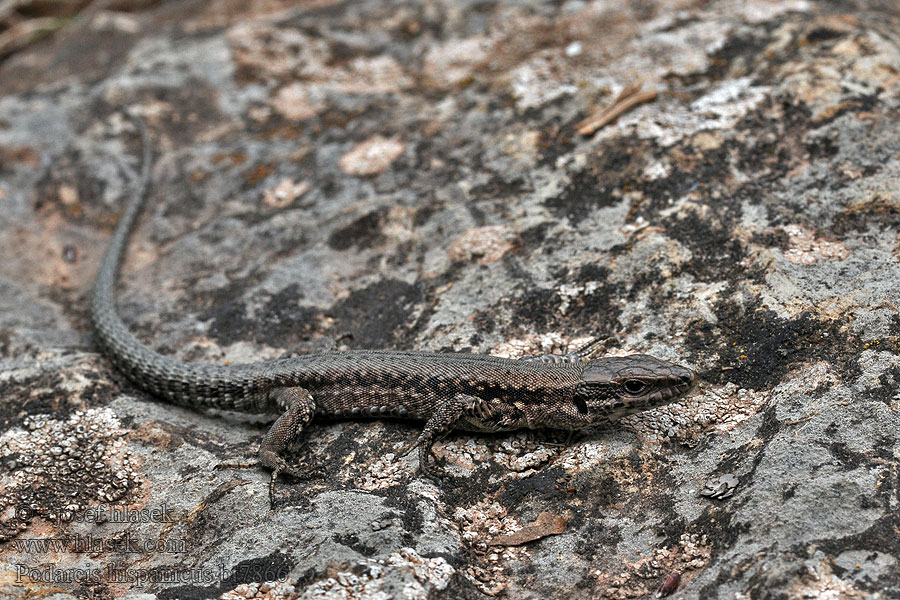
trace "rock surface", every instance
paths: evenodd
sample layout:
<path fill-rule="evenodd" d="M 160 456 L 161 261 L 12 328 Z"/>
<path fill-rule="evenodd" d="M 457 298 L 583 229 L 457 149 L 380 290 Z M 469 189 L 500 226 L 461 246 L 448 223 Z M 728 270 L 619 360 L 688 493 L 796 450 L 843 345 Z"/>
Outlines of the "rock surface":
<path fill-rule="evenodd" d="M 92 8 L 51 36 L 10 54 L 0 65 L 0 522 L 3 595 L 114 598 L 650 598 L 664 584 L 678 598 L 900 598 L 900 84 L 900 12 L 889 3 L 792 1 L 609 3 L 309 2 L 298 8 L 273 0 L 259 3 L 144 3 L 136 13 Z M 263 472 L 213 469 L 252 450 L 267 426 L 238 415 L 197 413 L 158 402 L 129 385 L 93 347 L 86 314 L 90 285 L 112 226 L 134 188 L 141 148 L 122 106 L 144 117 L 156 152 L 149 206 L 131 245 L 119 296 L 122 315 L 141 339 L 164 354 L 206 363 L 264 360 L 332 338 L 345 347 L 476 351 L 516 357 L 567 348 L 593 336 L 610 337 L 610 353 L 644 352 L 693 367 L 704 381 L 693 397 L 573 441 L 548 433 L 483 436 L 455 433 L 435 447 L 452 475 L 439 485 L 415 475 L 415 458 L 393 459 L 398 448 L 417 434 L 416 424 L 389 421 L 316 423 L 290 458 L 320 465 L 324 478 L 279 484 L 277 506 L 270 511 Z M 587 137 L 576 134 L 576 124 L 639 80 L 658 94 Z"/>

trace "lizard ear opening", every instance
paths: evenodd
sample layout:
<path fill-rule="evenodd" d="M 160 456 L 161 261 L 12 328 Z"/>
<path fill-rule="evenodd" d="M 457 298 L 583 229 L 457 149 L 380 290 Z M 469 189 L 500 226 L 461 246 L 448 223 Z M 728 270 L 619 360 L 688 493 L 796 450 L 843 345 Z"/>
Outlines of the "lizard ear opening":
<path fill-rule="evenodd" d="M 573 399 L 573 404 L 574 402 L 576 408 L 580 414 L 584 415 L 588 414 L 588 409 L 586 401 L 580 396 L 576 395 Z"/>

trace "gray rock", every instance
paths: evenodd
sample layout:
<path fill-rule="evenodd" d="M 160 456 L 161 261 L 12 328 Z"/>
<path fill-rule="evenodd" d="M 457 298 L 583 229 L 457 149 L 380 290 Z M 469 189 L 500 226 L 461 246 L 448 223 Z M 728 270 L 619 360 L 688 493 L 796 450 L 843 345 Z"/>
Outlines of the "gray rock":
<path fill-rule="evenodd" d="M 131 12 L 91 8 L 47 37 L 31 40 L 13 26 L 35 17 L 16 3 L 0 9 L 0 412 L 0 530 L 7 573 L 0 596 L 246 598 L 640 598 L 679 578 L 676 598 L 900 598 L 898 495 L 900 340 L 900 193 L 900 15 L 886 3 L 750 2 L 736 3 L 396 3 L 365 0 L 331 6 L 326 2 L 271 12 L 189 3 L 151 3 Z M 278 483 L 277 504 L 269 508 L 265 473 L 214 467 L 251 454 L 268 424 L 240 415 L 186 411 L 135 391 L 90 342 L 86 298 L 112 226 L 133 190 L 139 166 L 139 141 L 121 108 L 143 115 L 155 143 L 151 201 L 130 247 L 119 293 L 120 312 L 139 338 L 166 355 L 203 362 L 267 360 L 329 338 L 344 347 L 476 351 L 518 356 L 564 350 L 595 336 L 611 339 L 611 353 L 645 352 L 695 368 L 704 382 L 691 397 L 570 442 L 552 433 L 449 436 L 434 448 L 451 475 L 439 485 L 415 475 L 416 458 L 395 455 L 417 432 L 416 424 L 388 421 L 316 422 L 288 459 L 312 463 L 324 477 Z M 586 137 L 575 125 L 638 79 L 658 94 Z M 565 520 L 565 531 L 515 546 L 495 543 L 535 524 L 543 513 Z M 702 486 L 728 475 L 728 493 L 704 498 Z"/>

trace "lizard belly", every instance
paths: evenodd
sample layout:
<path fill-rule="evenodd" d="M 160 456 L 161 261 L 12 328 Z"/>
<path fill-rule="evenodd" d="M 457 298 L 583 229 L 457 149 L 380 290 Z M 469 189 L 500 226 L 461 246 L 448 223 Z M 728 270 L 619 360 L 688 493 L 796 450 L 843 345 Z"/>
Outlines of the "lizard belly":
<path fill-rule="evenodd" d="M 351 385 L 329 386 L 310 391 L 317 405 L 317 414 L 327 417 L 355 417 L 362 418 L 395 417 L 424 420 L 429 418 L 440 399 L 433 391 L 390 386 L 381 386 L 373 384 Z"/>

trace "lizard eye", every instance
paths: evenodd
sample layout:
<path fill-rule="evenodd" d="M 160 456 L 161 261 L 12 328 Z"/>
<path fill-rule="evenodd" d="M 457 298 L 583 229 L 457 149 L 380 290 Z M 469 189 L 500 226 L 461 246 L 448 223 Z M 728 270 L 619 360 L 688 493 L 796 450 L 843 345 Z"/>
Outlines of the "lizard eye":
<path fill-rule="evenodd" d="M 629 379 L 624 382 L 623 386 L 626 392 L 634 395 L 639 394 L 647 388 L 647 384 L 642 381 L 635 379 Z"/>

